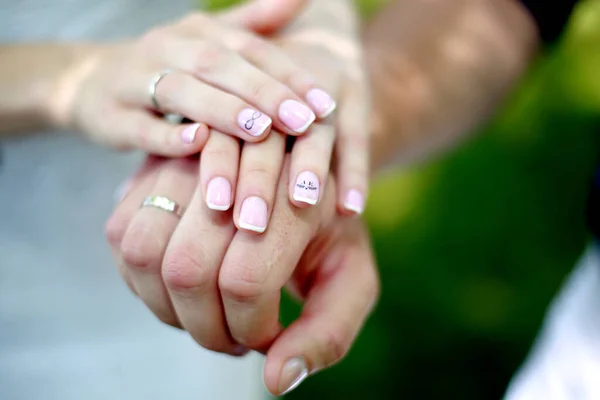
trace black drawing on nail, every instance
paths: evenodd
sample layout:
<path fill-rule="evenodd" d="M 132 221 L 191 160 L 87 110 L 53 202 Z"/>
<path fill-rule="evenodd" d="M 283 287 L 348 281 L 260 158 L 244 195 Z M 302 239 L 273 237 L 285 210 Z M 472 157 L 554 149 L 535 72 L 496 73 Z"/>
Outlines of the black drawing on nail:
<path fill-rule="evenodd" d="M 247 130 L 251 130 L 254 126 L 255 121 L 261 117 L 262 115 L 262 113 L 255 111 L 250 119 L 248 119 L 245 123 L 245 127 Z"/>
<path fill-rule="evenodd" d="M 305 180 L 303 180 L 302 183 L 297 183 L 296 186 L 301 189 L 304 189 L 312 191 L 318 190 L 314 182 L 310 181 L 308 182 L 308 186 Z"/>

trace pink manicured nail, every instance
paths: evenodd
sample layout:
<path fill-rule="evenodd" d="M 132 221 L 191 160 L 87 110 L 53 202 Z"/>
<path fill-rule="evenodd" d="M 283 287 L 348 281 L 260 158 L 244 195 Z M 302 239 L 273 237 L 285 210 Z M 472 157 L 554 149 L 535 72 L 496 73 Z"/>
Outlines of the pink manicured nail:
<path fill-rule="evenodd" d="M 239 222 L 240 228 L 260 233 L 264 232 L 266 230 L 267 222 L 267 204 L 262 198 L 254 196 L 245 199 L 241 207 Z"/>
<path fill-rule="evenodd" d="M 238 124 L 246 131 L 251 135 L 256 137 L 261 136 L 272 123 L 272 119 L 257 110 L 251 109 L 243 109 L 238 116 Z"/>
<path fill-rule="evenodd" d="M 336 103 L 331 96 L 324 91 L 320 89 L 312 89 L 307 93 L 306 98 L 307 101 L 316 112 L 320 118 L 325 118 L 331 114 L 336 108 Z"/>
<path fill-rule="evenodd" d="M 231 205 L 231 186 L 228 180 L 224 178 L 220 177 L 216 177 L 209 182 L 207 186 L 206 201 L 209 208 L 213 210 L 224 211 L 229 209 Z"/>
<path fill-rule="evenodd" d="M 182 141 L 187 144 L 192 144 L 194 141 L 196 134 L 197 131 L 201 124 L 197 123 L 188 126 L 182 130 L 181 135 Z"/>
<path fill-rule="evenodd" d="M 364 207 L 365 202 L 364 197 L 360 191 L 352 189 L 348 192 L 344 202 L 344 206 L 345 208 L 358 214 L 362 214 Z"/>
<path fill-rule="evenodd" d="M 299 174 L 296 180 L 294 188 L 293 199 L 296 201 L 302 202 L 314 205 L 318 202 L 319 196 L 319 180 L 317 176 L 313 173 L 309 171 L 306 171 Z"/>
<path fill-rule="evenodd" d="M 299 102 L 292 100 L 286 100 L 280 105 L 279 112 L 279 117 L 284 124 L 290 129 L 297 133 L 304 133 L 315 120 L 316 116 L 312 110 Z"/>

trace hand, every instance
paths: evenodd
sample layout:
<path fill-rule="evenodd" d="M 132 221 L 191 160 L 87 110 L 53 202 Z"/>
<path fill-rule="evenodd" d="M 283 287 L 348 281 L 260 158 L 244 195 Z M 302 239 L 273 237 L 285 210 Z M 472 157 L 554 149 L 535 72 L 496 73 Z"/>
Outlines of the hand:
<path fill-rule="evenodd" d="M 272 37 L 275 43 L 300 65 L 313 72 L 324 85 L 325 90 L 334 97 L 341 98 L 338 113 L 328 118 L 333 125 L 315 124 L 306 134 L 296 140 L 293 147 L 290 174 L 289 198 L 294 205 L 303 208 L 319 203 L 325 189 L 335 143 L 336 147 L 336 170 L 339 176 L 338 208 L 343 214 L 352 215 L 363 211 L 366 194 L 369 169 L 369 120 L 370 106 L 368 92 L 368 84 L 363 67 L 359 41 L 351 34 L 345 32 L 335 35 L 326 31 L 295 29 L 293 25 L 281 35 Z M 201 182 L 209 209 L 226 211 L 235 203 L 234 220 L 238 228 L 260 233 L 264 232 L 267 228 L 285 149 L 284 139 L 273 134 L 262 144 L 245 143 L 240 162 L 240 150 L 238 144 L 230 138 L 221 137 L 217 134 L 211 136 L 201 157 Z M 328 97 L 323 94 L 318 98 L 325 109 L 332 111 L 336 105 L 326 101 Z"/>
<path fill-rule="evenodd" d="M 192 14 L 173 24 L 159 27 L 133 41 L 116 45 L 97 46 L 67 74 L 58 86 L 53 103 L 55 118 L 64 124 L 87 133 L 89 137 L 98 142 L 119 148 L 140 148 L 152 153 L 173 156 L 180 156 L 199 152 L 208 135 L 207 125 L 233 136 L 252 142 L 258 141 L 267 136 L 272 125 L 285 134 L 298 135 L 305 132 L 318 115 L 324 114 L 319 103 L 312 100 L 312 93 L 317 87 L 311 75 L 297 66 L 278 49 L 251 33 L 232 27 L 235 18 L 260 11 L 274 0 L 257 0 L 224 15 Z M 172 126 L 148 110 L 153 107 L 148 88 L 160 71 L 171 70 L 156 83 L 156 100 L 161 112 L 179 114 L 198 123 Z M 292 9 L 298 9 L 305 1 L 291 1 Z M 234 51 L 227 43 L 236 43 L 237 47 Z M 243 21 L 251 26 L 254 21 Z M 289 22 L 281 18 L 280 24 Z"/>
<path fill-rule="evenodd" d="M 376 301 L 378 290 L 377 274 L 367 236 L 360 220 L 343 218 L 335 214 L 335 184 L 328 185 L 318 206 L 299 210 L 287 200 L 290 160 L 287 156 L 276 196 L 270 229 L 263 235 L 257 236 L 234 230 L 230 213 L 217 213 L 206 207 L 201 185 L 197 185 L 197 161 L 193 159 L 150 159 L 135 178 L 128 193 L 107 224 L 107 235 L 125 281 L 162 321 L 186 329 L 198 343 L 209 349 L 234 355 L 245 354 L 247 347 L 266 352 L 265 383 L 272 394 L 281 394 L 294 387 L 309 374 L 331 365 L 344 356 Z M 279 301 L 281 288 L 286 285 L 299 297 L 305 300 L 304 310 L 299 319 L 284 330 L 279 323 Z M 188 208 L 180 222 L 176 216 L 157 209 L 138 207 L 145 197 L 160 193 Z"/>

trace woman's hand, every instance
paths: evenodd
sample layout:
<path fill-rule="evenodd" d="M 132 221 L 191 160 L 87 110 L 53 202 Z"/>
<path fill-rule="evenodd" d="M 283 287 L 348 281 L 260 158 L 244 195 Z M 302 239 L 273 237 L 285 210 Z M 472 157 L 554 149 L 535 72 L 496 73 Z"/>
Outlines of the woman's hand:
<path fill-rule="evenodd" d="M 370 106 L 367 81 L 362 63 L 360 43 L 352 34 L 343 29 L 335 34 L 328 31 L 302 28 L 302 18 L 299 27 L 291 26 L 279 36 L 271 36 L 272 40 L 301 66 L 314 73 L 329 94 L 341 100 L 338 105 L 339 113 L 333 114 L 327 119 L 328 124 L 316 124 L 304 135 L 296 139 L 292 149 L 289 192 L 290 201 L 298 207 L 305 208 L 317 204 L 325 191 L 332 160 L 335 159 L 335 169 L 340 177 L 337 196 L 338 208 L 343 214 L 354 215 L 363 211 L 368 184 L 369 164 L 369 122 Z M 264 143 L 245 143 L 241 155 L 237 142 L 214 132 L 201 156 L 201 182 L 207 204 L 211 209 L 225 211 L 235 203 L 234 220 L 239 229 L 261 233 L 267 229 L 285 150 L 285 138 L 273 133 Z M 313 94 L 314 103 L 321 103 L 323 109 L 329 108 L 328 96 L 316 89 Z M 234 49 L 236 44 L 233 40 L 230 44 Z"/>
<path fill-rule="evenodd" d="M 288 193 L 291 159 L 287 156 L 274 202 L 270 228 L 264 235 L 258 236 L 235 230 L 231 213 L 216 212 L 207 207 L 202 186 L 197 181 L 198 162 L 194 159 L 150 159 L 135 178 L 129 191 L 108 222 L 107 235 L 122 275 L 131 288 L 162 321 L 187 330 L 195 340 L 205 348 L 234 355 L 243 355 L 249 348 L 267 353 L 264 374 L 267 387 L 271 393 L 279 395 L 295 387 L 310 374 L 333 364 L 344 356 L 377 299 L 378 279 L 366 232 L 359 219 L 346 219 L 336 215 L 334 182 L 324 191 L 319 205 L 305 209 L 297 209 L 288 201 Z M 280 291 L 286 284 L 295 295 L 305 301 L 303 313 L 293 324 L 284 329 L 279 322 Z M 157 194 L 165 195 L 187 209 L 180 221 L 176 215 L 155 208 L 139 207 L 145 197 Z"/>
<path fill-rule="evenodd" d="M 334 100 L 317 87 L 312 75 L 296 65 L 279 49 L 251 33 L 232 27 L 231 16 L 194 13 L 173 24 L 154 29 L 138 39 L 127 43 L 92 48 L 84 59 L 63 76 L 55 89 L 52 104 L 52 117 L 63 124 L 85 132 L 95 141 L 117 147 L 143 149 L 152 153 L 173 156 L 181 156 L 198 152 L 208 135 L 207 125 L 224 133 L 251 142 L 259 141 L 267 136 L 272 126 L 288 135 L 299 135 L 305 132 L 317 116 L 327 116 L 335 107 Z M 150 111 L 158 105 L 160 113 L 180 114 L 196 124 L 171 125 Z M 268 1 L 263 0 L 245 6 L 249 8 Z M 322 96 L 328 98 L 323 108 Z M 234 15 L 241 15 L 238 9 Z M 317 101 L 313 93 L 318 93 Z M 150 95 L 154 91 L 155 99 Z"/>

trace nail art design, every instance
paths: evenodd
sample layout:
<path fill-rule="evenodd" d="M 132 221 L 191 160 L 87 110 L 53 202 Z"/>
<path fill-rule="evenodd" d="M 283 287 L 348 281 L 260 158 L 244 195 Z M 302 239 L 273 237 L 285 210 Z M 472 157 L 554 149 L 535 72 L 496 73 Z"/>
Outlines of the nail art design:
<path fill-rule="evenodd" d="M 245 128 L 248 130 L 250 130 L 254 127 L 255 121 L 259 119 L 262 115 L 263 114 L 257 111 L 255 112 L 254 112 L 252 116 L 247 120 L 245 124 Z"/>
<path fill-rule="evenodd" d="M 293 199 L 297 201 L 304 202 L 313 205 L 317 203 L 319 196 L 319 181 L 317 176 L 313 173 L 309 171 L 305 171 L 298 175 L 294 189 Z"/>
<path fill-rule="evenodd" d="M 272 123 L 271 118 L 256 110 L 247 108 L 243 110 L 238 116 L 238 123 L 240 127 L 253 136 L 261 136 L 269 127 Z"/>

